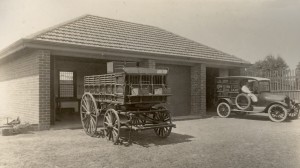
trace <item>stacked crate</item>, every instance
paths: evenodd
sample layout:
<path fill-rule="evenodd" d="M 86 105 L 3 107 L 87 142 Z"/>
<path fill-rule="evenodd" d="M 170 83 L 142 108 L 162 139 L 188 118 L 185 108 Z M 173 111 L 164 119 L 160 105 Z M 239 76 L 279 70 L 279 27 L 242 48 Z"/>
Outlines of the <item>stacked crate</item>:
<path fill-rule="evenodd" d="M 124 73 L 114 73 L 110 74 L 98 75 L 89 76 L 85 76 L 84 81 L 84 91 L 90 93 L 95 97 L 96 101 L 103 102 L 114 103 L 118 103 L 122 104 L 122 103 L 124 99 Z"/>
<path fill-rule="evenodd" d="M 127 71 L 120 73 L 113 73 L 101 75 L 85 76 L 84 81 L 84 91 L 92 94 L 97 102 L 104 103 L 111 103 L 124 105 L 125 104 L 144 104 L 167 103 L 167 96 L 169 96 L 171 92 L 167 85 L 167 75 L 166 71 L 158 72 L 154 69 L 138 68 L 133 68 L 131 69 L 127 69 Z"/>
<path fill-rule="evenodd" d="M 167 76 L 164 74 L 154 74 L 149 73 L 151 74 L 131 74 L 127 75 L 128 81 L 129 86 L 128 103 L 155 103 L 160 102 L 165 103 L 167 100 L 167 96 L 169 96 L 171 92 L 169 87 L 167 87 L 166 78 Z"/>

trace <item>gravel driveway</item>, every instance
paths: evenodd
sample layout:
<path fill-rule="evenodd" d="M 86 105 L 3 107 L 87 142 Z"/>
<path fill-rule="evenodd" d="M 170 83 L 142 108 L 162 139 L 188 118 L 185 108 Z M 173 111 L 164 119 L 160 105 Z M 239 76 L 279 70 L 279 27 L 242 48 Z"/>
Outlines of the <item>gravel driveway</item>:
<path fill-rule="evenodd" d="M 252 115 L 245 118 L 225 118 L 211 117 L 203 119 L 180 121 L 176 121 L 177 127 L 167 139 L 161 139 L 155 136 L 152 130 L 133 134 L 133 144 L 129 146 L 123 145 L 114 145 L 102 138 L 92 138 L 87 136 L 81 129 L 69 130 L 55 130 L 36 132 L 6 137 L 0 136 L 0 167 L 44 167 L 62 167 L 132 167 L 141 168 L 156 167 L 173 168 L 177 167 L 181 168 L 188 167 L 210 167 L 214 168 L 223 167 L 233 167 L 242 168 L 251 167 L 255 168 L 260 167 L 269 167 L 296 168 L 300 167 L 300 120 L 278 123 L 270 122 L 267 116 L 256 116 Z"/>

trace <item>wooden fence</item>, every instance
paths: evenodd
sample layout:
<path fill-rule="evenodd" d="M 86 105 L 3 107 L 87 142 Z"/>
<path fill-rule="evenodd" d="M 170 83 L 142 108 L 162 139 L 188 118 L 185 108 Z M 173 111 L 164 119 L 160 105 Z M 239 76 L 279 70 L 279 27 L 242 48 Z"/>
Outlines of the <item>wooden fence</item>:
<path fill-rule="evenodd" d="M 248 72 L 246 71 L 242 72 L 242 75 L 252 76 L 269 78 L 271 81 L 271 92 L 274 93 L 283 95 L 287 95 L 292 98 L 298 100 L 300 103 L 300 69 L 296 69 L 296 70 L 275 71 L 267 72 Z"/>

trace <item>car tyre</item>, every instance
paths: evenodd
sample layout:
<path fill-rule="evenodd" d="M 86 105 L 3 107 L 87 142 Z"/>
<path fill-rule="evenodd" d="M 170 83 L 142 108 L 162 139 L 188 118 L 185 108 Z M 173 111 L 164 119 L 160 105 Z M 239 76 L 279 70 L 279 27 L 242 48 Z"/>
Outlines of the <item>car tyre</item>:
<path fill-rule="evenodd" d="M 293 108 L 288 114 L 288 118 L 292 120 L 298 119 L 299 117 L 299 109 L 295 108 Z"/>
<path fill-rule="evenodd" d="M 217 113 L 221 118 L 225 118 L 229 116 L 231 112 L 231 108 L 228 103 L 222 102 L 218 104 L 217 109 Z"/>
<path fill-rule="evenodd" d="M 246 94 L 242 93 L 238 95 L 237 96 L 235 100 L 235 103 L 238 108 L 238 109 L 243 110 L 245 110 L 249 108 L 251 104 L 251 100 L 249 96 Z M 241 99 L 243 99 L 247 100 L 247 104 L 245 105 L 241 105 L 240 102 Z"/>
<path fill-rule="evenodd" d="M 288 116 L 287 109 L 282 105 L 278 104 L 275 104 L 271 105 L 268 109 L 268 113 L 270 120 L 274 121 L 275 122 L 280 122 L 284 121 L 287 117 Z"/>

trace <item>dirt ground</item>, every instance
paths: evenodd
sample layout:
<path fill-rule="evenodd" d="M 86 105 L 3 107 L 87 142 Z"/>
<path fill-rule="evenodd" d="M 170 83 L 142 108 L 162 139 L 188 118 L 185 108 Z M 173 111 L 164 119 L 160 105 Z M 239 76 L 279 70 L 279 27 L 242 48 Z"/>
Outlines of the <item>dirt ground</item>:
<path fill-rule="evenodd" d="M 292 121 L 280 123 L 271 122 L 266 116 L 258 116 L 252 115 L 244 118 L 230 117 L 232 118 L 225 118 L 211 117 L 203 119 L 176 121 L 177 128 L 173 129 L 172 134 L 166 139 L 161 139 L 157 137 L 152 130 L 142 132 L 133 134 L 133 144 L 129 146 L 125 145 L 114 145 L 105 139 L 88 137 L 81 129 L 69 130 L 71 129 L 43 131 L 6 137 L 0 136 L 0 167 L 16 168 L 23 167 L 43 168 L 84 167 L 105 167 L 109 168 L 126 167 L 146 168 L 151 167 L 178 168 L 191 167 L 210 167 L 214 168 L 223 167 L 231 167 L 242 168 L 251 167 L 255 168 L 260 167 L 267 167 L 296 168 L 300 167 L 300 119 Z"/>

